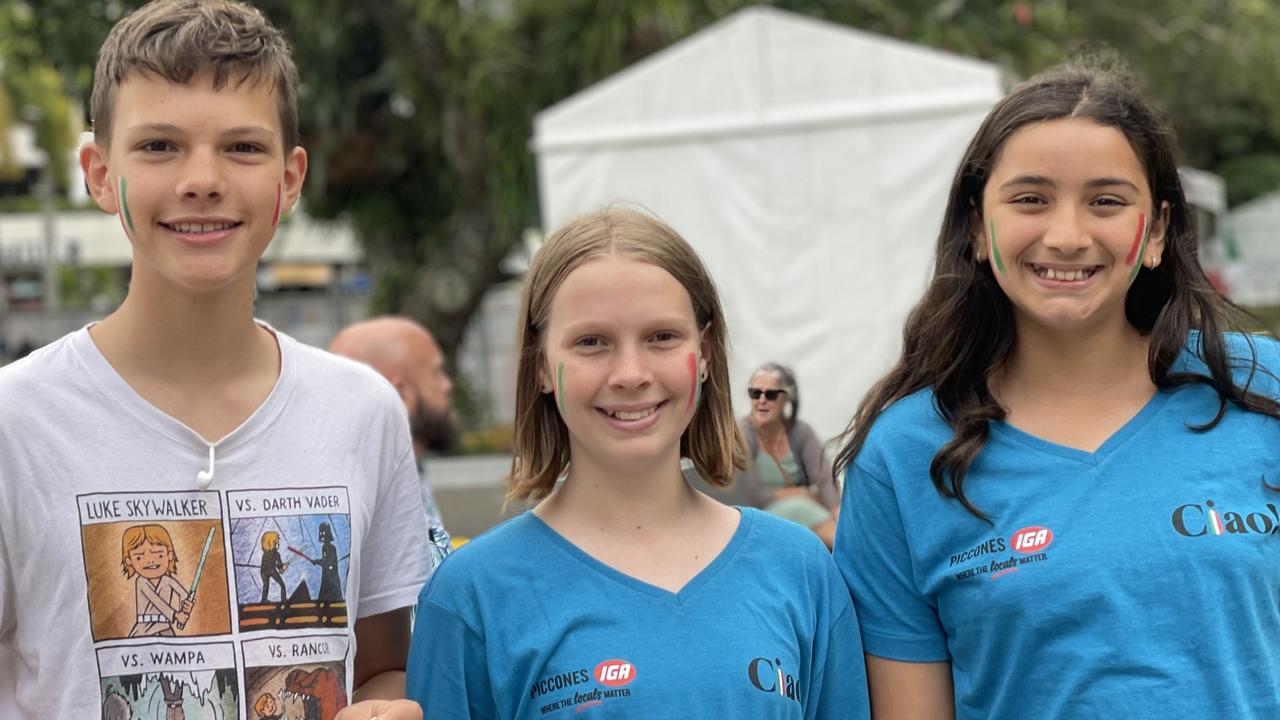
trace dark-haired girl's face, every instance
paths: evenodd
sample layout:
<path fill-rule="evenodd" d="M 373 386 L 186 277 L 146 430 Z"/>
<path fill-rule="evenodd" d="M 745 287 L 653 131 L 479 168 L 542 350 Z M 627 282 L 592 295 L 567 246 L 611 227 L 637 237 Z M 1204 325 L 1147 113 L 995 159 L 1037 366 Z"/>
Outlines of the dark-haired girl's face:
<path fill-rule="evenodd" d="M 1010 300 L 1019 327 L 1029 323 L 1050 331 L 1070 331 L 1127 322 L 1124 311 L 1125 295 L 1141 264 L 1158 263 L 1163 249 L 1164 213 L 1155 212 L 1143 165 L 1120 130 L 1084 119 L 1061 119 L 1028 125 L 1015 132 L 1003 147 L 984 189 L 981 225 L 974 240 L 976 254 L 988 262 L 999 285 Z"/>

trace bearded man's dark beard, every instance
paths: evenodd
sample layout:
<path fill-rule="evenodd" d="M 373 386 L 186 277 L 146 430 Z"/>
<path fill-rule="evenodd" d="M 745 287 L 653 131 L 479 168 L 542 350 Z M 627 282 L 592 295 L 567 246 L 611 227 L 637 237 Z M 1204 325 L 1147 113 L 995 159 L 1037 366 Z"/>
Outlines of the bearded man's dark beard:
<path fill-rule="evenodd" d="M 412 437 L 417 444 L 427 451 L 435 453 L 444 453 L 456 449 L 458 442 L 458 431 L 452 411 L 447 409 L 442 412 L 429 407 L 419 395 L 416 399 L 416 408 L 409 416 Z"/>

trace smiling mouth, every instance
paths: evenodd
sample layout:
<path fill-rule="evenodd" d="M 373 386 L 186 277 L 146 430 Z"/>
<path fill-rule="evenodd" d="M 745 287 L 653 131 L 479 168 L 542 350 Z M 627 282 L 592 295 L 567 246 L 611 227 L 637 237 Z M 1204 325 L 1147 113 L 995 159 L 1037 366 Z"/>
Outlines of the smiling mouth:
<path fill-rule="evenodd" d="M 650 407 L 638 410 L 628 411 L 622 410 L 612 411 L 600 409 L 600 411 L 614 419 L 625 421 L 635 421 L 643 419 L 657 412 L 668 401 L 663 401 Z"/>
<path fill-rule="evenodd" d="M 1068 282 L 1077 282 L 1089 279 L 1096 272 L 1102 267 L 1098 266 L 1086 268 L 1081 268 L 1070 270 L 1064 270 L 1051 268 L 1034 264 L 1031 264 L 1032 271 L 1040 278 L 1050 280 Z"/>
<path fill-rule="evenodd" d="M 172 231 L 187 234 L 199 234 L 217 232 L 223 231 L 240 226 L 242 223 L 238 222 L 224 223 L 158 223 L 163 227 Z"/>

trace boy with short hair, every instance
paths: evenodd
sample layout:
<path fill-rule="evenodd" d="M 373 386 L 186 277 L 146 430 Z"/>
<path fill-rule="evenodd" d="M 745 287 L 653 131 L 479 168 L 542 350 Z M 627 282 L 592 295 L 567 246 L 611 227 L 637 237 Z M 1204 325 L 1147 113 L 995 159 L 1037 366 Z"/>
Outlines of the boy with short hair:
<path fill-rule="evenodd" d="M 186 713 L 218 704 L 221 717 L 246 716 L 245 698 L 276 696 L 285 715 L 385 719 L 421 717 L 416 705 L 402 699 L 410 611 L 430 569 L 407 421 L 394 390 L 371 370 L 298 343 L 252 318 L 256 265 L 283 214 L 298 200 L 308 162 L 297 142 L 296 74 L 285 39 L 256 9 L 228 0 L 159 0 L 120 20 L 100 51 L 92 101 L 95 141 L 82 148 L 81 159 L 91 194 L 103 210 L 117 214 L 135 250 L 129 294 L 116 313 L 0 370 L 0 659 L 13 662 L 0 688 L 0 709 L 34 717 L 93 717 L 123 697 L 137 717 L 163 695 L 188 698 Z M 261 536 L 277 532 L 280 549 L 295 559 L 283 572 L 286 594 L 281 603 L 262 603 Z M 162 636 L 129 637 L 139 623 L 169 628 Z M 129 528 L 144 525 L 171 544 L 126 535 Z M 121 574 L 122 553 L 137 577 Z"/>

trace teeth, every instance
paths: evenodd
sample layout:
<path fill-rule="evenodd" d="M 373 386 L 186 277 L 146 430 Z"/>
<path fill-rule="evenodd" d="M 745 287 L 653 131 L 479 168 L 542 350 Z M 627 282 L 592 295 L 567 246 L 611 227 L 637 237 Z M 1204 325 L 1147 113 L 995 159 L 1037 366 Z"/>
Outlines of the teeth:
<path fill-rule="evenodd" d="M 1063 281 L 1080 281 L 1091 277 L 1094 271 L 1093 269 L 1068 271 L 1051 269 L 1051 268 L 1036 267 L 1035 272 L 1039 277 L 1052 280 Z"/>
<path fill-rule="evenodd" d="M 631 421 L 638 420 L 653 414 L 656 410 L 656 406 L 644 410 L 634 411 L 617 411 L 609 413 L 611 417 L 626 421 Z"/>
<path fill-rule="evenodd" d="M 187 233 L 204 233 L 224 230 L 229 229 L 233 226 L 231 223 L 176 223 L 171 225 L 172 228 L 180 232 Z"/>

